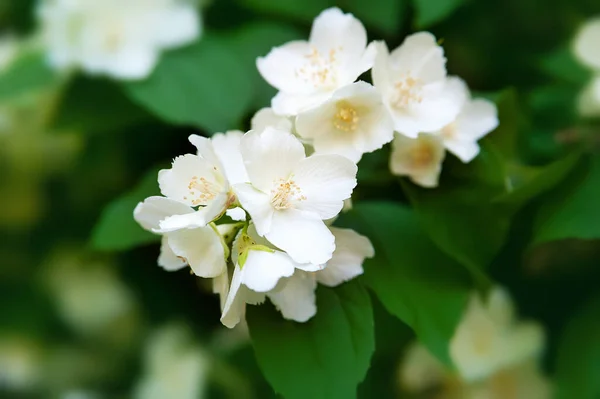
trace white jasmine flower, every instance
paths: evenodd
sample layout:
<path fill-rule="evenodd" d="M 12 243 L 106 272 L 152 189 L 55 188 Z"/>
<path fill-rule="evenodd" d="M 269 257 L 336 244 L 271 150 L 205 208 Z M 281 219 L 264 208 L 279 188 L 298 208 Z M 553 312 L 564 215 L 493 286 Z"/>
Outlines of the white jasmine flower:
<path fill-rule="evenodd" d="M 59 69 L 78 67 L 93 75 L 104 74 L 120 79 L 143 79 L 149 75 L 157 63 L 161 52 L 166 49 L 177 47 L 191 42 L 199 36 L 201 27 L 197 11 L 190 2 L 175 0 L 129 0 L 125 2 L 118 0 L 42 0 L 38 12 L 43 40 L 48 52 L 48 58 L 51 65 Z"/>
<path fill-rule="evenodd" d="M 585 87 L 580 95 L 578 102 L 578 109 L 580 114 L 584 117 L 600 117 L 600 75 L 598 75 Z"/>
<path fill-rule="evenodd" d="M 450 343 L 450 355 L 460 375 L 467 381 L 474 381 L 487 377 L 500 370 L 538 356 L 544 346 L 544 335 L 540 325 L 533 323 L 516 321 L 512 302 L 506 292 L 497 288 L 491 292 L 487 302 L 483 303 L 478 295 L 473 295 Z"/>
<path fill-rule="evenodd" d="M 600 71 L 600 17 L 597 17 L 590 20 L 583 25 L 576 36 L 573 47 L 574 52 L 577 57 L 582 63 L 591 68 Z"/>
<path fill-rule="evenodd" d="M 178 270 L 188 265 L 196 275 L 207 278 L 219 276 L 226 270 L 226 248 L 223 243 L 221 234 L 229 225 L 214 226 L 214 225 L 177 230 L 162 233 L 161 253 L 157 263 L 166 270 L 171 271 Z M 155 233 L 160 231 L 159 225 L 162 221 L 175 215 L 190 215 L 194 213 L 193 209 L 187 205 L 171 199 L 158 196 L 153 196 L 138 204 L 134 211 L 134 218 L 145 229 Z"/>
<path fill-rule="evenodd" d="M 19 43 L 15 38 L 11 36 L 6 35 L 1 37 L 0 38 L 0 72 L 4 71 L 8 68 L 15 58 L 18 52 L 19 47 Z"/>
<path fill-rule="evenodd" d="M 256 131 L 261 131 L 268 127 L 272 127 L 273 128 L 291 133 L 293 133 L 293 126 L 292 122 L 289 117 L 278 115 L 274 112 L 272 108 L 262 108 L 255 114 L 251 120 L 251 130 Z"/>
<path fill-rule="evenodd" d="M 187 330 L 177 324 L 159 329 L 150 339 L 145 349 L 144 374 L 135 387 L 133 397 L 137 399 L 162 399 L 166 398 L 193 399 L 203 397 L 207 382 L 207 377 L 210 370 L 210 360 L 207 355 L 191 338 Z"/>
<path fill-rule="evenodd" d="M 392 146 L 392 153 L 390 159 L 390 168 L 393 174 L 400 176 L 407 176 L 415 183 L 424 187 L 436 187 L 438 183 L 441 167 L 445 154 L 443 143 L 440 137 L 423 133 L 419 134 L 417 138 L 413 139 L 406 137 L 401 134 L 396 133 Z"/>
<path fill-rule="evenodd" d="M 466 84 L 459 78 L 454 77 L 448 79 L 454 81 L 454 85 L 462 91 L 462 95 L 466 100 L 460 112 L 454 121 L 444 127 L 440 131 L 432 133 L 441 137 L 445 148 L 467 164 L 478 155 L 480 150 L 477 141 L 495 129 L 499 123 L 496 107 L 494 103 L 484 99 L 471 99 L 471 94 Z"/>
<path fill-rule="evenodd" d="M 360 81 L 338 89 L 323 105 L 303 112 L 298 115 L 296 121 L 296 128 L 299 135 L 306 139 L 310 139 L 316 154 L 337 154 L 345 156 L 354 162 L 358 162 L 364 153 L 375 151 L 393 139 L 394 126 L 391 118 L 381 99 L 381 95 L 374 87 L 367 83 Z"/>
<path fill-rule="evenodd" d="M 239 202 L 250 215 L 255 224 L 257 232 L 278 248 L 288 253 L 293 260 L 299 263 L 323 264 L 330 259 L 335 248 L 334 238 L 322 220 L 334 218 L 341 210 L 345 199 L 349 198 L 353 189 L 356 185 L 357 166 L 348 159 L 338 155 L 314 155 L 306 158 L 303 145 L 291 134 L 268 127 L 262 132 L 249 132 L 242 138 L 241 150 L 251 184 L 237 184 L 235 189 Z"/>
<path fill-rule="evenodd" d="M 383 101 L 393 118 L 395 130 L 411 138 L 416 138 L 419 132 L 433 132 L 442 128 L 454 120 L 458 114 L 463 104 L 460 88 L 446 79 L 445 57 L 442 47 L 438 45 L 434 36 L 426 32 L 420 32 L 407 37 L 402 45 L 390 53 L 384 42 L 376 42 L 377 54 L 372 72 L 373 83 L 382 95 Z"/>
<path fill-rule="evenodd" d="M 198 155 L 188 154 L 175 158 L 171 169 L 161 170 L 158 176 L 158 180 L 161 192 L 165 197 L 191 207 L 198 207 L 197 211 L 185 213 L 177 213 L 160 221 L 158 232 L 166 232 L 181 229 L 205 226 L 212 221 L 219 218 L 235 200 L 229 181 L 230 176 L 236 181 L 246 181 L 245 171 L 238 169 L 241 167 L 234 151 L 228 152 L 239 145 L 239 140 L 234 133 L 227 136 L 218 136 L 214 143 L 209 139 L 195 135 L 190 136 L 189 141 L 198 148 Z M 231 154 L 222 159 L 228 162 L 223 164 L 217 153 L 217 147 L 221 154 Z"/>
<path fill-rule="evenodd" d="M 306 322 L 314 316 L 317 311 L 315 290 L 317 286 L 316 275 L 321 272 L 313 273 L 309 273 L 298 269 L 291 277 L 281 279 L 278 285 L 271 291 L 267 295 L 273 304 L 282 314 L 285 319 L 300 322 Z"/>
<path fill-rule="evenodd" d="M 330 287 L 334 287 L 363 274 L 363 269 L 362 264 L 366 258 L 371 258 L 375 255 L 373 246 L 368 238 L 359 234 L 353 230 L 344 228 L 330 227 L 330 230 L 335 238 L 336 248 L 331 259 L 326 263 L 325 268 L 315 273 L 317 282 Z"/>
<path fill-rule="evenodd" d="M 235 268 L 221 320 L 224 325 L 231 328 L 243 319 L 246 303 L 255 304 L 263 302 L 266 294 L 276 288 L 281 278 L 293 276 L 296 269 L 308 271 L 321 270 L 321 266 L 309 264 L 298 264 L 286 253 L 276 248 L 265 239 L 258 235 L 254 224 L 250 224 L 247 228 L 241 230 L 235 240 L 232 249 L 232 262 L 235 264 Z"/>
<path fill-rule="evenodd" d="M 412 393 L 416 393 L 428 390 L 440 384 L 446 379 L 449 372 L 439 360 L 433 356 L 421 343 L 415 342 L 410 344 L 405 353 L 399 372 L 400 382 L 403 388 Z"/>
<path fill-rule="evenodd" d="M 310 35 L 309 41 L 294 41 L 273 49 L 268 55 L 257 60 L 257 66 L 264 79 L 280 92 L 271 100 L 274 113 L 282 115 L 295 115 L 301 111 L 317 106 L 326 101 L 335 90 L 354 82 L 359 75 L 371 68 L 374 55 L 372 47 L 367 48 L 367 35 L 364 26 L 352 14 L 345 14 L 337 8 L 329 8 L 315 18 Z"/>

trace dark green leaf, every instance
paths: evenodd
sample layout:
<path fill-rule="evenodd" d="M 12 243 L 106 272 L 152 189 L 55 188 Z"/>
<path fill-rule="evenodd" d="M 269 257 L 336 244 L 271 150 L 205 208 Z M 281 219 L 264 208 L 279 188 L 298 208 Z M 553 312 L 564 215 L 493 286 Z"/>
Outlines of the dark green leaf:
<path fill-rule="evenodd" d="M 241 65 L 232 48 L 223 40 L 205 35 L 200 41 L 182 49 L 166 53 L 152 75 L 144 81 L 125 83 L 125 89 L 132 99 L 166 121 L 177 124 L 190 125 L 202 128 L 212 132 L 228 130 L 239 126 L 251 103 L 253 86 L 248 69 Z"/>
<path fill-rule="evenodd" d="M 280 0 L 276 1 L 270 0 L 238 0 L 240 3 L 257 11 L 284 16 L 307 22 L 311 22 L 320 12 L 329 7 L 337 5 L 335 0 L 306 0 L 302 1 L 292 0 Z"/>
<path fill-rule="evenodd" d="M 555 78 L 578 85 L 582 85 L 588 82 L 592 75 L 591 71 L 583 66 L 575 57 L 572 51 L 569 47 L 564 47 L 548 55 L 540 61 L 540 68 L 549 75 Z"/>
<path fill-rule="evenodd" d="M 495 101 L 498 111 L 499 126 L 495 130 L 485 137 L 484 143 L 488 142 L 492 143 L 497 151 L 505 158 L 513 160 L 516 156 L 518 136 L 521 122 L 517 94 L 514 89 L 508 89 L 503 91 L 496 97 Z"/>
<path fill-rule="evenodd" d="M 297 323 L 284 320 L 281 315 L 270 306 L 249 307 L 247 317 L 249 329 L 257 360 L 265 376 L 276 392 L 288 399 L 345 399 L 355 397 L 357 385 L 363 380 L 369 367 L 371 356 L 374 350 L 374 336 L 373 313 L 369 296 L 359 281 L 352 281 L 334 289 L 320 286 L 317 291 L 317 315 L 307 323 Z"/>
<path fill-rule="evenodd" d="M 400 205 L 387 202 L 359 203 L 349 212 L 341 216 L 339 221 L 342 225 L 352 227 L 369 237 L 375 248 L 375 257 L 366 261 L 364 279 L 367 284 L 376 294 L 387 310 L 410 326 L 425 345 L 442 360 L 450 364 L 448 345 L 463 311 L 470 289 L 470 278 L 463 267 L 440 251 L 421 228 L 417 219 L 411 210 Z"/>
<path fill-rule="evenodd" d="M 257 107 L 269 106 L 271 98 L 276 94 L 276 90 L 267 83 L 260 75 L 256 66 L 256 61 L 257 57 L 266 55 L 270 51 L 272 47 L 279 46 L 289 41 L 296 40 L 302 38 L 301 33 L 287 25 L 262 22 L 245 26 L 236 31 L 225 38 L 231 49 L 234 50 L 241 60 L 241 64 L 252 76 L 252 82 L 254 86 L 254 100 Z"/>
<path fill-rule="evenodd" d="M 596 399 L 600 397 L 600 351 L 600 296 L 589 303 L 579 312 L 575 316 L 567 326 L 560 341 L 557 359 L 556 380 L 557 394 L 556 399 Z"/>
<path fill-rule="evenodd" d="M 393 34 L 399 31 L 402 27 L 402 23 L 407 4 L 405 0 L 371 0 L 366 7 L 364 0 L 346 0 L 341 3 L 343 9 L 354 14 L 359 19 L 367 25 L 380 30 L 388 34 Z"/>
<path fill-rule="evenodd" d="M 91 241 L 92 247 L 99 250 L 125 250 L 140 245 L 158 241 L 160 240 L 160 236 L 151 233 L 143 229 L 133 218 L 133 211 L 136 205 L 147 197 L 159 194 L 157 179 L 157 170 L 153 170 L 148 173 L 134 190 L 120 198 L 116 199 L 105 208 L 98 222 L 93 231 Z"/>
<path fill-rule="evenodd" d="M 413 0 L 414 7 L 416 8 L 416 26 L 419 28 L 424 28 L 441 21 L 447 17 L 465 2 L 465 0 Z"/>
<path fill-rule="evenodd" d="M 0 76 L 0 100 L 5 100 L 50 86 L 58 80 L 58 76 L 48 67 L 44 58 L 43 54 L 35 53 L 29 53 L 20 57 L 4 72 Z"/>
<path fill-rule="evenodd" d="M 574 170 L 570 179 L 559 188 L 559 192 L 548 196 L 547 201 L 541 211 L 537 221 L 534 241 L 537 243 L 571 238 L 586 239 L 600 239 L 600 212 L 598 212 L 598 198 L 600 198 L 600 157 L 594 157 L 588 165 L 585 159 L 582 165 Z"/>

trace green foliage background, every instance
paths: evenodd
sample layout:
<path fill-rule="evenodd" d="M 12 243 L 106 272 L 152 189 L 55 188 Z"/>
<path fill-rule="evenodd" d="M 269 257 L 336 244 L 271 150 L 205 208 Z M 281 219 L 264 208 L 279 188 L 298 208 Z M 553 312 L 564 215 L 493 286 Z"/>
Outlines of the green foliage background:
<path fill-rule="evenodd" d="M 0 137 L 0 206 L 5 216 L 0 219 L 0 332 L 31 337 L 47 346 L 74 345 L 92 352 L 115 369 L 108 376 L 92 376 L 80 383 L 114 398 L 126 397 L 141 368 L 140 347 L 121 352 L 99 341 L 77 336 L 62 322 L 49 293 L 43 288 L 44 264 L 56 248 L 68 245 L 83 250 L 92 258 L 110 262 L 138 299 L 145 329 L 175 319 L 184 321 L 223 365 L 212 378 L 208 397 L 276 397 L 350 398 L 358 385 L 358 398 L 402 397 L 397 387 L 397 367 L 406 344 L 415 334 L 441 359 L 449 362 L 447 345 L 471 289 L 485 290 L 496 283 L 506 286 L 513 295 L 523 316 L 541 321 L 549 332 L 544 368 L 555 380 L 560 399 L 595 399 L 600 397 L 600 208 L 600 121 L 580 120 L 575 111 L 576 96 L 591 74 L 575 62 L 568 48 L 579 25 L 588 17 L 600 14 L 598 0 L 344 0 L 215 0 L 202 8 L 206 31 L 198 43 L 166 53 L 152 76 L 143 82 L 125 83 L 79 75 L 65 82 L 47 69 L 37 53 L 23 58 L 0 77 L 0 103 L 15 101 L 34 89 L 55 88 L 56 93 L 31 119 L 39 118 L 46 132 L 43 136 Z M 256 353 L 248 346 L 224 353 L 210 339 L 221 329 L 218 299 L 185 272 L 167 273 L 156 267 L 157 237 L 141 230 L 130 217 L 135 203 L 157 191 L 155 172 L 176 155 L 190 152 L 187 135 L 248 128 L 249 118 L 275 94 L 259 76 L 253 62 L 275 45 L 307 36 L 313 17 L 333 4 L 353 13 L 366 24 L 370 39 L 385 39 L 393 49 L 412 31 L 428 29 L 444 42 L 449 72 L 463 77 L 475 92 L 497 101 L 501 126 L 482 141 L 482 154 L 467 166 L 448 156 L 438 189 L 426 190 L 390 175 L 387 166 L 388 148 L 365 157 L 359 165 L 359 185 L 353 197 L 356 207 L 337 222 L 371 238 L 378 256 L 366 262 L 364 277 L 336 289 L 318 288 L 318 316 L 305 326 L 283 321 L 270 305 L 249 309 L 249 326 Z M 25 35 L 34 31 L 33 0 L 6 0 L 0 3 L 0 28 Z M 60 172 L 48 172 L 63 159 L 62 152 L 77 147 L 76 154 Z"/>

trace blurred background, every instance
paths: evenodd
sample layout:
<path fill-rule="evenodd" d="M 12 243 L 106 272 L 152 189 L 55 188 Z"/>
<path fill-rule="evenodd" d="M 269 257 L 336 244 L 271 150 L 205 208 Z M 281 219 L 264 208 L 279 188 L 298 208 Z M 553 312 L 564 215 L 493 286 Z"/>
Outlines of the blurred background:
<path fill-rule="evenodd" d="M 192 4 L 203 28 L 191 42 L 164 50 L 150 78 L 125 80 L 72 64 L 67 70 L 49 65 L 40 13 L 41 3 L 65 3 L 69 1 L 0 0 L 0 398 L 263 398 L 276 397 L 258 369 L 244 327 L 228 330 L 220 324 L 219 299 L 187 271 L 169 273 L 157 267 L 158 245 L 155 238 L 138 228 L 130 214 L 137 201 L 157 191 L 156 171 L 177 155 L 191 151 L 187 136 L 234 129 L 247 130 L 252 114 L 268 104 L 275 91 L 257 75 L 255 59 L 288 40 L 307 38 L 313 17 L 333 4 L 363 20 L 371 40 L 382 39 L 393 49 L 411 32 L 429 30 L 444 43 L 450 73 L 462 76 L 476 93 L 490 97 L 509 92 L 511 119 L 518 127 L 518 157 L 527 168 L 548 164 L 577 147 L 595 155 L 600 147 L 598 119 L 582 116 L 578 98 L 594 73 L 574 57 L 571 44 L 581 24 L 600 13 L 598 0 L 348 0 L 342 1 L 320 0 L 215 0 Z M 544 369 L 552 377 L 563 334 L 575 315 L 598 293 L 600 249 L 597 241 L 572 239 L 529 248 L 531 204 L 519 212 L 506 244 L 492 265 L 491 276 L 512 292 L 520 313 L 545 325 L 549 337 Z M 359 397 L 408 397 L 400 387 L 398 369 L 407 344 L 414 339 L 409 328 L 393 317 L 374 298 L 377 348 L 369 374 L 359 388 Z M 366 156 L 359 180 L 358 197 L 405 200 L 399 185 L 391 185 L 385 155 Z M 177 115 L 178 106 L 198 109 L 192 118 Z M 597 208 L 600 180 L 588 193 Z M 599 358 L 590 368 L 600 378 Z M 159 91 L 159 78 L 172 90 Z"/>

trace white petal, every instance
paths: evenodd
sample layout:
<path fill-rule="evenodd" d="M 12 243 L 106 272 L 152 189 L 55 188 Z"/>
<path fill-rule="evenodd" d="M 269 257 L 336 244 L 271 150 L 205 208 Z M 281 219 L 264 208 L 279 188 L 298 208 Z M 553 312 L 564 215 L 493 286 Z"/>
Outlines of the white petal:
<path fill-rule="evenodd" d="M 226 191 L 222 177 L 219 170 L 215 170 L 215 165 L 207 160 L 195 155 L 189 154 L 175 158 L 171 169 L 165 169 L 160 171 L 158 177 L 159 186 L 163 195 L 174 200 L 184 203 L 190 206 L 205 205 L 209 202 L 211 198 L 210 194 Z M 196 181 L 196 185 L 190 186 Z"/>
<path fill-rule="evenodd" d="M 93 75 L 101 75 L 106 74 L 118 79 L 129 80 L 138 80 L 146 78 L 150 75 L 157 63 L 159 54 L 155 49 L 130 47 L 126 48 L 115 54 L 110 53 L 101 55 L 102 58 L 96 59 L 82 58 L 82 68 Z"/>
<path fill-rule="evenodd" d="M 235 221 L 245 221 L 246 219 L 246 214 L 243 208 L 237 207 L 238 208 L 233 208 L 229 209 L 226 211 L 226 215 Z"/>
<path fill-rule="evenodd" d="M 444 140 L 444 145 L 447 150 L 452 153 L 460 159 L 465 163 L 467 163 L 474 159 L 480 152 L 480 147 L 476 142 L 472 141 L 462 141 L 450 139 L 451 140 Z"/>
<path fill-rule="evenodd" d="M 578 110 L 580 114 L 584 117 L 596 117 L 600 116 L 600 74 L 587 85 L 585 87 L 581 93 L 578 100 Z"/>
<path fill-rule="evenodd" d="M 287 117 L 275 114 L 272 108 L 262 108 L 254 115 L 251 121 L 251 129 L 255 131 L 261 131 L 268 127 L 272 127 L 278 130 L 289 132 L 291 133 L 293 128 L 291 120 Z"/>
<path fill-rule="evenodd" d="M 315 274 L 318 282 L 327 286 L 333 287 L 350 280 L 362 274 L 363 270 L 362 265 L 365 258 L 370 258 L 374 256 L 374 249 L 368 238 L 357 233 L 351 229 L 346 229 L 329 227 L 334 236 L 336 248 L 333 254 L 332 259 L 327 262 L 326 267 L 322 270 Z"/>
<path fill-rule="evenodd" d="M 159 222 L 172 215 L 181 215 L 193 213 L 194 211 L 191 207 L 183 203 L 159 196 L 152 196 L 139 203 L 134 210 L 134 218 L 145 230 L 153 231 L 159 228 Z"/>
<path fill-rule="evenodd" d="M 306 322 L 316 314 L 316 297 L 315 292 L 316 286 L 316 282 L 312 274 L 297 271 L 294 275 L 286 280 L 282 288 L 278 290 L 272 291 L 267 295 L 271 301 L 282 314 L 285 319 L 293 320 L 297 322 Z"/>
<path fill-rule="evenodd" d="M 425 32 L 420 32 L 408 36 L 401 45 L 390 54 L 390 59 L 393 69 L 405 73 L 410 72 L 411 77 L 419 79 L 426 83 L 432 82 L 444 79 L 446 76 L 445 58 L 443 48 L 437 44 L 437 40 L 431 33 Z"/>
<path fill-rule="evenodd" d="M 581 62 L 594 69 L 600 69 L 600 52 L 599 48 L 600 38 L 600 18 L 594 18 L 581 27 L 574 41 L 574 52 Z"/>
<path fill-rule="evenodd" d="M 258 304 L 265 300 L 264 294 L 252 292 L 252 291 L 242 284 L 243 276 L 244 272 L 236 265 L 229 290 L 223 310 L 221 320 L 222 324 L 229 328 L 232 328 L 245 318 L 245 308 L 247 303 L 252 304 Z"/>
<path fill-rule="evenodd" d="M 312 53 L 312 49 L 308 42 L 304 41 L 292 41 L 282 46 L 274 48 L 264 57 L 259 57 L 256 62 L 258 70 L 264 79 L 272 86 L 284 92 L 300 94 L 310 94 L 313 90 L 312 86 L 307 84 L 307 82 L 298 75 L 297 71 L 301 69 L 307 62 L 306 56 Z"/>
<path fill-rule="evenodd" d="M 230 184 L 244 183 L 250 181 L 246 171 L 240 149 L 240 143 L 244 133 L 240 131 L 229 131 L 227 132 L 214 134 L 211 139 L 214 150 L 222 165 L 225 171 L 225 174 Z"/>
<path fill-rule="evenodd" d="M 325 102 L 330 97 L 331 93 L 330 91 L 307 94 L 291 94 L 280 91 L 271 101 L 271 107 L 277 114 L 287 116 L 294 116 L 301 112 L 318 106 Z"/>
<path fill-rule="evenodd" d="M 415 139 L 408 138 L 402 135 L 397 133 L 392 144 L 392 153 L 390 159 L 390 168 L 393 174 L 401 176 L 408 176 L 416 183 L 425 187 L 433 187 L 437 186 L 442 163 L 445 155 L 443 144 L 439 137 L 426 134 L 421 134 Z"/>
<path fill-rule="evenodd" d="M 168 244 L 176 255 L 185 258 L 195 274 L 200 277 L 209 278 L 218 276 L 225 272 L 226 267 L 225 256 L 225 252 L 219 236 L 212 228 L 207 226 L 194 229 L 190 229 L 178 230 L 168 234 Z"/>
<path fill-rule="evenodd" d="M 447 373 L 442 363 L 438 360 L 422 345 L 418 343 L 413 343 L 407 348 L 403 361 L 400 376 L 403 387 L 411 392 L 421 392 L 436 386 L 443 381 Z"/>
<path fill-rule="evenodd" d="M 248 184 L 238 184 L 234 186 L 234 191 L 241 205 L 250 215 L 255 225 L 259 235 L 263 236 L 270 231 L 274 209 L 271 205 L 269 195 L 257 190 Z"/>
<path fill-rule="evenodd" d="M 213 279 L 213 293 L 218 294 L 220 301 L 220 308 L 223 312 L 229 291 L 229 286 L 230 282 L 228 273 L 226 268 L 224 273 L 218 276 Z"/>
<path fill-rule="evenodd" d="M 281 211 L 274 212 L 270 230 L 265 236 L 271 243 L 287 253 L 296 262 L 302 264 L 311 264 L 318 265 L 323 264 L 331 258 L 335 248 L 334 237 L 321 220 L 312 213 L 303 212 L 293 209 L 289 209 Z"/>
<path fill-rule="evenodd" d="M 494 103 L 483 99 L 475 99 L 465 104 L 456 121 L 456 137 L 465 140 L 477 140 L 483 137 L 492 131 L 498 126 L 499 122 L 497 113 L 497 109 Z"/>
<path fill-rule="evenodd" d="M 295 262 L 286 254 L 280 251 L 268 252 L 260 250 L 250 250 L 246 262 L 243 267 L 244 275 L 242 283 L 252 290 L 258 292 L 267 292 L 275 288 L 280 278 L 289 277 L 294 273 L 295 267 Z"/>
<path fill-rule="evenodd" d="M 155 33 L 158 43 L 165 48 L 175 47 L 183 45 L 193 41 L 200 35 L 201 29 L 201 22 L 197 12 L 193 6 L 182 4 L 176 4 L 166 10 L 161 10 L 161 17 L 158 24 L 155 28 Z"/>
<path fill-rule="evenodd" d="M 261 132 L 257 132 L 251 131 L 244 136 L 241 141 L 241 150 L 245 165 L 252 185 L 263 192 L 268 193 L 273 187 L 279 179 L 287 179 L 293 170 L 297 163 L 305 157 L 304 147 L 300 141 L 289 133 L 271 128 L 268 128 Z"/>
<path fill-rule="evenodd" d="M 356 179 L 357 167 L 353 162 L 343 156 L 335 155 L 313 155 L 299 162 L 293 173 L 294 182 L 299 186 L 304 199 L 296 202 L 293 206 L 299 209 L 316 213 L 322 219 L 332 218 L 340 212 L 343 206 L 343 201 L 351 196 L 352 191 L 357 183 Z"/>
<path fill-rule="evenodd" d="M 166 235 L 162 237 L 161 243 L 160 254 L 158 260 L 158 265 L 164 269 L 168 271 L 174 271 L 179 270 L 187 266 L 187 262 L 183 259 L 177 256 L 172 250 L 168 243 L 168 238 Z"/>
<path fill-rule="evenodd" d="M 198 157 L 208 162 L 213 171 L 215 166 L 219 169 L 223 169 L 219 158 L 217 155 L 213 146 L 213 142 L 208 138 L 194 134 L 193 134 L 188 137 L 188 139 L 192 145 L 193 144 L 196 148 Z"/>
<path fill-rule="evenodd" d="M 201 207 L 195 212 L 183 215 L 175 215 L 167 217 L 159 223 L 159 229 L 152 231 L 159 233 L 169 232 L 181 229 L 201 227 L 205 226 L 220 217 L 226 210 L 230 200 L 229 198 L 229 194 L 222 193 L 217 195 L 214 199 L 209 202 L 207 206 Z"/>

